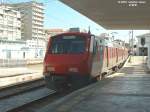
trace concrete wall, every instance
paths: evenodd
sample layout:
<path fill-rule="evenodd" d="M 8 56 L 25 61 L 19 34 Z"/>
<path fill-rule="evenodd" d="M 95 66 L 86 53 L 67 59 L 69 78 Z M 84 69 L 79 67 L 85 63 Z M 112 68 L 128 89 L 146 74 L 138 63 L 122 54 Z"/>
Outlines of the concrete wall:
<path fill-rule="evenodd" d="M 20 44 L 22 43 L 0 43 L 0 59 L 21 59 L 26 60 L 31 59 L 29 60 L 34 59 L 43 59 L 45 54 L 46 48 L 45 44 L 42 41 L 40 45 L 40 41 L 38 46 L 35 44 L 38 42 L 34 41 L 33 42 L 33 43 L 28 44 L 29 42 L 22 44 L 24 43 Z M 42 43 L 43 45 L 43 46 L 41 45 Z"/>

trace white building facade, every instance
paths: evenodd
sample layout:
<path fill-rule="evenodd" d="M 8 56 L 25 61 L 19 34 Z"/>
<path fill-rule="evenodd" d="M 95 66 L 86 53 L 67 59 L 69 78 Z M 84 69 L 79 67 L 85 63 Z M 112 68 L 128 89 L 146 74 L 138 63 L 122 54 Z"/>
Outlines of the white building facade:
<path fill-rule="evenodd" d="M 8 65 L 13 63 L 24 62 L 28 60 L 43 60 L 45 55 L 46 47 L 45 34 L 43 28 L 44 16 L 43 9 L 44 11 L 43 5 L 42 3 L 34 2 L 36 1 L 32 1 L 30 2 L 20 3 L 14 4 L 10 4 L 0 5 L 0 67 L 3 63 L 4 65 L 6 64 Z"/>
<path fill-rule="evenodd" d="M 14 9 L 21 12 L 21 35 L 23 40 L 44 40 L 45 38 L 43 27 L 44 27 L 44 8 L 43 3 L 39 3 L 35 1 L 30 1 L 32 2 L 25 2 L 13 4 L 7 4 L 12 7 L 14 8 L 12 9 Z"/>
<path fill-rule="evenodd" d="M 6 40 L 8 41 L 0 40 L 0 59 L 19 59 L 17 60 L 22 59 L 23 59 L 23 51 L 21 51 L 21 48 L 25 46 L 26 43 L 22 41 L 10 41 Z"/>
<path fill-rule="evenodd" d="M 18 11 L 12 10 L 11 7 L 6 6 L 2 5 L 0 7 L 0 40 L 20 40 L 21 38 L 21 19 L 20 12 Z"/>
<path fill-rule="evenodd" d="M 142 56 L 147 56 L 147 65 L 150 70 L 150 33 L 146 33 L 148 34 L 142 34 L 144 35 L 137 36 L 138 41 L 137 48 L 137 53 Z M 141 43 L 142 39 L 143 38 L 145 42 L 145 44 L 143 45 L 141 44 L 142 42 Z"/>
<path fill-rule="evenodd" d="M 24 66 L 28 64 L 29 63 L 42 63 L 43 60 L 45 55 L 46 47 L 44 43 L 38 43 L 38 47 L 37 45 L 37 41 L 32 40 L 24 41 L 16 41 L 0 40 L 0 67 L 18 66 Z"/>
<path fill-rule="evenodd" d="M 27 40 L 26 42 L 26 46 L 23 48 L 21 49 L 26 51 L 26 55 L 25 59 L 44 59 L 45 54 L 46 50 L 46 42 L 42 41 Z"/>
<path fill-rule="evenodd" d="M 144 56 L 142 55 L 147 56 L 149 55 L 148 52 L 149 54 L 150 42 L 150 33 L 146 33 L 148 34 L 144 34 L 139 36 L 137 36 L 138 43 L 137 41 L 137 55 Z M 142 41 L 141 43 L 142 39 L 143 37 L 145 41 L 145 45 L 140 44 L 142 43 Z"/>
<path fill-rule="evenodd" d="M 37 45 L 36 41 L 31 40 L 25 41 L 8 41 L 0 40 L 0 59 L 4 59 L 17 60 L 26 60 L 30 59 L 28 60 L 37 59 L 43 59 L 45 54 L 46 48 L 45 43 L 39 43 L 37 47 Z"/>

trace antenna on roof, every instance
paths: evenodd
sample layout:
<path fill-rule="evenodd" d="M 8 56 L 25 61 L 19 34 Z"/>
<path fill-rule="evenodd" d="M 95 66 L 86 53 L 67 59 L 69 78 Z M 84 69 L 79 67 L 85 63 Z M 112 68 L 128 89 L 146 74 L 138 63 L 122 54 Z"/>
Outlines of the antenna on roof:
<path fill-rule="evenodd" d="M 90 27 L 89 25 L 88 30 L 88 34 L 91 34 Z"/>

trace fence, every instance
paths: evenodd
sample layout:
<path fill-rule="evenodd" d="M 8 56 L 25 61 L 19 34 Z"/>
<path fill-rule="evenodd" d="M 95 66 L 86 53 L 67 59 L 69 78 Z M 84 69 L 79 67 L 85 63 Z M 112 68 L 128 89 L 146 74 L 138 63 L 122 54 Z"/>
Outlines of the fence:
<path fill-rule="evenodd" d="M 0 67 L 22 67 L 27 65 L 27 60 L 22 60 L 8 59 L 0 59 Z"/>
<path fill-rule="evenodd" d="M 0 67 L 25 67 L 27 65 L 38 64 L 42 64 L 43 63 L 43 59 L 32 59 L 28 60 L 22 59 L 18 60 L 20 59 L 14 60 L 16 59 L 0 59 Z"/>

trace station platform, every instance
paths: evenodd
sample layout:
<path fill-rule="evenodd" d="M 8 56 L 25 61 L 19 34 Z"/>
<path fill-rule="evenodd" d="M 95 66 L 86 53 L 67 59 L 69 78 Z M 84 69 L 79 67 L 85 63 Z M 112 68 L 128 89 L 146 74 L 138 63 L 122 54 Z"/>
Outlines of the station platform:
<path fill-rule="evenodd" d="M 3 88 L 13 85 L 14 85 L 30 81 L 35 80 L 42 78 L 43 78 L 42 71 L 43 68 L 42 67 L 41 68 L 42 64 L 40 65 L 32 65 L 25 67 L 16 67 L 12 68 L 2 67 L 0 69 L 0 89 Z"/>
<path fill-rule="evenodd" d="M 36 72 L 25 67 L 16 67 L 14 68 L 0 68 L 0 78 L 7 77 L 12 77 L 18 75 L 27 74 L 31 74 Z"/>
<path fill-rule="evenodd" d="M 137 57 L 133 57 L 132 56 L 131 61 L 133 63 L 127 62 L 122 69 L 103 80 L 89 86 L 81 89 L 70 94 L 40 109 L 38 112 L 149 112 L 150 110 L 150 76 L 149 71 L 146 64 L 146 57 L 142 57 L 136 56 Z"/>

